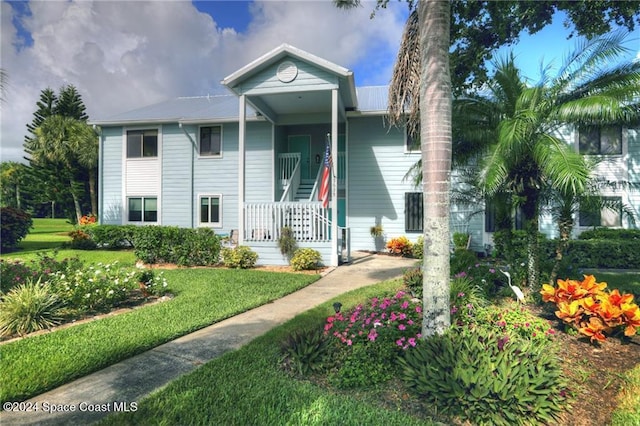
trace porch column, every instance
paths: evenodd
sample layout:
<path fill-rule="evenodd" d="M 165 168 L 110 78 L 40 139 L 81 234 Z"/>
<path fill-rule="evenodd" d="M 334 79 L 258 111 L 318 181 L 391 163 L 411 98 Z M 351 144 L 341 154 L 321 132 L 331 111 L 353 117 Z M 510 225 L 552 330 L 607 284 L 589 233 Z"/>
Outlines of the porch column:
<path fill-rule="evenodd" d="M 245 192 L 245 148 L 246 126 L 246 95 L 242 94 L 239 98 L 239 130 L 238 163 L 238 246 L 243 243 L 244 229 L 245 225 L 244 222 L 245 214 L 244 210 Z"/>
<path fill-rule="evenodd" d="M 332 218 L 331 225 L 331 233 L 332 237 L 331 242 L 331 249 L 332 253 L 331 258 L 331 266 L 338 266 L 338 181 L 337 176 L 338 164 L 338 88 L 333 88 L 332 93 L 331 142 L 331 150 L 333 161 L 332 160 L 331 199 Z"/>

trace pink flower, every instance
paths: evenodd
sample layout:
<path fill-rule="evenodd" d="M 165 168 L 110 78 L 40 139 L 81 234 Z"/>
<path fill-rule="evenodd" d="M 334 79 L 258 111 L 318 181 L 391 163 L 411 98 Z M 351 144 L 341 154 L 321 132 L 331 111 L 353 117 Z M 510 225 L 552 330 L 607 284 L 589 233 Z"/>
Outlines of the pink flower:
<path fill-rule="evenodd" d="M 396 341 L 396 345 L 402 347 L 404 344 L 405 337 L 403 337 L 401 338 Z"/>
<path fill-rule="evenodd" d="M 404 324 L 400 324 L 399 326 L 398 324 L 398 329 L 403 331 L 404 329 L 405 331 L 406 327 Z"/>
<path fill-rule="evenodd" d="M 350 339 L 349 338 L 346 342 L 347 346 L 351 346 L 352 344 L 352 340 Z"/>
<path fill-rule="evenodd" d="M 416 345 L 416 342 L 415 338 L 409 338 L 408 340 L 408 344 L 413 347 L 417 346 Z"/>
<path fill-rule="evenodd" d="M 415 308 L 415 312 L 417 313 L 421 313 L 421 311 L 422 311 L 420 306 L 416 306 Z"/>
<path fill-rule="evenodd" d="M 409 303 L 408 301 L 404 301 L 401 306 L 402 309 L 407 309 L 409 307 Z"/>

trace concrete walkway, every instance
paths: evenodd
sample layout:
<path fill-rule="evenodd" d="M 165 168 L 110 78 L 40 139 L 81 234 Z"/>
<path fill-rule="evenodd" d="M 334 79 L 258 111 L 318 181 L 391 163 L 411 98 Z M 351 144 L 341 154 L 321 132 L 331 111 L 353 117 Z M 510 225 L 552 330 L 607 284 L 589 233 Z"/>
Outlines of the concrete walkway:
<path fill-rule="evenodd" d="M 311 285 L 285 297 L 172 341 L 28 400 L 23 405 L 24 409 L 37 407 L 38 411 L 22 412 L 9 412 L 3 410 L 0 414 L 0 425 L 84 425 L 98 420 L 116 411 L 133 411 L 138 403 L 146 396 L 182 375 L 227 352 L 238 348 L 295 316 L 343 293 L 381 281 L 402 276 L 403 270 L 415 264 L 415 260 L 372 254 L 356 253 L 352 263 L 336 268 Z M 66 409 L 75 411 L 59 411 Z"/>

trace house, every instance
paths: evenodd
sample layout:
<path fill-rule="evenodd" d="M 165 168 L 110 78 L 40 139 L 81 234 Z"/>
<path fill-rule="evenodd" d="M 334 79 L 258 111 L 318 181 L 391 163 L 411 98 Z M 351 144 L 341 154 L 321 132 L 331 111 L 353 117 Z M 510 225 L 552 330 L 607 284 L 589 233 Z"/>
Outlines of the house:
<path fill-rule="evenodd" d="M 405 235 L 414 241 L 422 232 L 422 199 L 420 191 L 404 175 L 420 157 L 419 149 L 413 149 L 404 129 L 386 124 L 387 87 L 355 87 L 353 72 L 347 69 L 289 45 L 283 44 L 228 76 L 221 82 L 231 93 L 222 95 L 174 99 L 92 122 L 100 127 L 100 182 L 99 217 L 102 224 L 156 224 L 186 227 L 210 227 L 218 234 L 237 232 L 239 244 L 248 245 L 259 254 L 259 264 L 286 264 L 275 242 L 284 226 L 293 230 L 300 247 L 312 247 L 321 253 L 325 264 L 336 265 L 353 250 L 380 250 L 379 242 L 370 235 L 371 226 L 382 225 L 387 238 Z M 470 208 L 453 205 L 452 210 L 452 231 L 470 232 L 473 249 L 481 252 L 490 240 L 483 215 L 473 215 Z M 638 131 L 625 132 L 612 174 L 624 169 L 627 177 L 640 181 L 640 147 Z M 330 149 L 332 171 L 328 208 L 317 199 L 327 145 Z M 638 209 L 640 198 L 626 199 Z"/>

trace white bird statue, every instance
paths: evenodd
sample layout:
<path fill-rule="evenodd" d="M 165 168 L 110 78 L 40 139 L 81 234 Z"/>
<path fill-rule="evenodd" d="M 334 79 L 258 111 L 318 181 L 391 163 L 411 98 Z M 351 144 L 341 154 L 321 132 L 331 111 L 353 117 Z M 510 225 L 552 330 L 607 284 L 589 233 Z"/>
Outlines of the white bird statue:
<path fill-rule="evenodd" d="M 500 272 L 504 274 L 508 279 L 508 284 L 509 286 L 515 294 L 518 301 L 524 303 L 524 299 L 525 299 L 524 295 L 521 289 L 517 286 L 512 285 L 511 282 L 511 277 L 509 272 L 504 271 L 500 270 Z"/>

